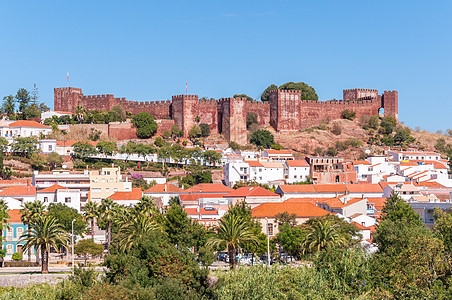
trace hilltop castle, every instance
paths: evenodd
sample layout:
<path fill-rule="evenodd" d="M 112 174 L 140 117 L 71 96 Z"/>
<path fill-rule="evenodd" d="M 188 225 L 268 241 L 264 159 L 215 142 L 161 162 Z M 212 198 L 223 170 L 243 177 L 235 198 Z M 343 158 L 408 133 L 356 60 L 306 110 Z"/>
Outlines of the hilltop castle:
<path fill-rule="evenodd" d="M 54 88 L 54 110 L 75 112 L 76 107 L 80 105 L 89 110 L 102 110 L 109 111 L 112 107 L 119 105 L 132 114 L 144 111 L 154 115 L 156 119 L 172 119 L 184 133 L 186 137 L 191 127 L 197 124 L 195 120 L 199 116 L 199 123 L 209 124 L 211 131 L 223 134 L 228 141 L 234 141 L 240 144 L 246 144 L 247 140 L 246 118 L 247 114 L 252 112 L 257 115 L 259 125 L 271 125 L 276 131 L 288 133 L 314 126 L 327 119 L 337 119 L 341 117 L 341 112 L 346 109 L 354 111 L 358 119 L 364 115 L 372 116 L 378 114 L 382 107 L 384 111 L 384 116 L 391 116 L 398 120 L 398 91 L 384 91 L 382 95 L 378 95 L 378 90 L 368 89 L 349 89 L 343 91 L 343 100 L 318 101 L 302 100 L 300 91 L 292 90 L 280 90 L 270 91 L 269 102 L 253 101 L 248 101 L 244 98 L 223 98 L 219 100 L 210 100 L 198 99 L 198 95 L 177 95 L 172 97 L 172 101 L 153 101 L 149 102 L 129 101 L 124 98 L 115 98 L 112 94 L 102 95 L 83 95 L 81 88 L 68 87 Z"/>

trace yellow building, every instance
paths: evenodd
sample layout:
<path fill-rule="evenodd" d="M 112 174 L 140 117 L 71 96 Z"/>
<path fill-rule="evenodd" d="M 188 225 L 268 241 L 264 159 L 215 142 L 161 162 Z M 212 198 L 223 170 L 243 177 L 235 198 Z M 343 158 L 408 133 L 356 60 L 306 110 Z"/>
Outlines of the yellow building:
<path fill-rule="evenodd" d="M 103 199 L 108 197 L 117 192 L 127 192 L 132 191 L 132 182 L 128 182 L 127 177 L 125 182 L 124 180 L 123 182 L 119 167 L 110 167 L 108 168 L 102 168 L 99 172 L 98 170 L 90 172 L 90 201 L 99 202 Z"/>

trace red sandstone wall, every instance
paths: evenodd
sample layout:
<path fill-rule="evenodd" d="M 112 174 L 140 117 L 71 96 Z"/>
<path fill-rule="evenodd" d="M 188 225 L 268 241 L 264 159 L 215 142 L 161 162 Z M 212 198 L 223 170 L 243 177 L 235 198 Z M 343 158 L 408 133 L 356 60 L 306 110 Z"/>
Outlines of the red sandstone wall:
<path fill-rule="evenodd" d="M 285 132 L 298 131 L 301 127 L 302 116 L 300 114 L 301 96 L 301 92 L 296 90 L 276 90 L 274 91 L 270 91 L 270 121 L 272 126 L 279 132 Z"/>
<path fill-rule="evenodd" d="M 372 89 L 345 89 L 347 90 L 343 90 L 343 100 L 355 100 L 363 98 L 368 97 L 374 98 L 378 96 L 378 90 Z"/>
<path fill-rule="evenodd" d="M 389 116 L 394 117 L 397 121 L 398 119 L 398 92 L 396 91 L 385 91 L 383 94 L 382 98 L 382 102 L 384 109 L 384 115 L 385 117 Z"/>
<path fill-rule="evenodd" d="M 224 136 L 227 141 L 233 141 L 241 145 L 245 145 L 247 142 L 246 115 L 246 98 L 226 98 L 220 100 L 220 104 L 222 115 L 222 132 Z"/>
<path fill-rule="evenodd" d="M 115 138 L 117 140 L 124 140 L 137 139 L 136 130 L 137 129 L 132 126 L 132 123 L 121 123 L 113 122 L 115 123 L 110 123 L 108 126 L 108 133 L 109 137 Z"/>
<path fill-rule="evenodd" d="M 210 128 L 212 133 L 217 133 L 218 131 L 218 101 L 214 100 L 204 100 L 202 99 L 197 103 L 196 108 L 196 114 L 194 117 L 198 116 L 200 117 L 200 121 L 198 124 L 204 123 L 208 124 Z"/>
<path fill-rule="evenodd" d="M 248 113 L 252 112 L 255 113 L 258 117 L 258 121 L 259 125 L 264 126 L 266 126 L 270 124 L 270 104 L 268 101 L 264 102 L 258 101 L 247 101 L 245 107 L 246 112 L 245 117 Z"/>
<path fill-rule="evenodd" d="M 158 136 L 163 136 L 164 132 L 167 131 L 171 132 L 172 126 L 174 124 L 175 124 L 174 120 L 162 119 L 160 120 L 156 120 L 158 127 L 157 131 L 155 135 Z"/>

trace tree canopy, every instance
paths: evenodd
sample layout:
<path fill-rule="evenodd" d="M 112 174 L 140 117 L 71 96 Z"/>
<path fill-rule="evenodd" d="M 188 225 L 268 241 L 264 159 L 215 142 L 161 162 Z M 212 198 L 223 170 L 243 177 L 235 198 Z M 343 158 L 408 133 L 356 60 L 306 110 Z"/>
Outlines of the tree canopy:
<path fill-rule="evenodd" d="M 140 112 L 132 117 L 132 121 L 133 125 L 137 128 L 137 136 L 140 138 L 145 139 L 149 138 L 153 136 L 157 130 L 158 126 L 152 115 L 146 112 Z"/>
<path fill-rule="evenodd" d="M 261 96 L 261 100 L 264 101 L 268 101 L 269 99 L 269 92 L 272 90 L 300 90 L 301 92 L 301 100 L 318 100 L 318 96 L 314 88 L 303 82 L 288 82 L 283 84 L 278 87 L 276 85 L 272 84 L 265 89 Z"/>

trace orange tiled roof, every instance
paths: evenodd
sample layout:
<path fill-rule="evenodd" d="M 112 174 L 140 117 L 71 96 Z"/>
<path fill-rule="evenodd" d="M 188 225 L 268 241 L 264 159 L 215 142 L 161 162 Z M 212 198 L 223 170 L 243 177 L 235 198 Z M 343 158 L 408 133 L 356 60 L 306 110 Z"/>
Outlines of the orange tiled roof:
<path fill-rule="evenodd" d="M 27 180 L 0 180 L 0 185 L 25 185 L 27 184 Z"/>
<path fill-rule="evenodd" d="M 314 185 L 314 187 L 317 192 L 325 192 L 323 193 L 330 192 L 346 193 L 346 188 L 344 184 L 318 184 Z"/>
<path fill-rule="evenodd" d="M 367 161 L 352 161 L 352 164 L 355 165 L 371 165 L 371 163 Z"/>
<path fill-rule="evenodd" d="M 179 193 L 184 192 L 184 190 L 172 184 L 164 183 L 166 184 L 157 184 L 148 189 L 143 192 L 145 193 Z"/>
<path fill-rule="evenodd" d="M 292 153 L 288 150 L 281 150 L 269 149 L 264 150 L 269 154 L 277 154 L 282 155 L 280 154 L 288 155 L 286 154 L 292 155 Z"/>
<path fill-rule="evenodd" d="M 317 192 L 313 184 L 303 184 L 301 185 L 279 185 L 279 188 L 285 193 L 315 193 Z"/>
<path fill-rule="evenodd" d="M 142 196 L 143 194 L 141 189 L 139 188 L 132 188 L 132 191 L 118 192 L 117 192 L 107 198 L 118 201 L 119 200 L 139 200 Z"/>
<path fill-rule="evenodd" d="M 309 167 L 309 164 L 305 161 L 307 160 L 287 160 L 286 163 L 289 167 Z"/>
<path fill-rule="evenodd" d="M 49 128 L 50 130 L 50 127 L 42 124 L 35 121 L 21 120 L 9 124 L 9 127 L 28 127 L 45 128 Z"/>
<path fill-rule="evenodd" d="M 61 114 L 71 114 L 71 115 L 75 113 L 64 111 L 53 111 L 53 112 Z"/>
<path fill-rule="evenodd" d="M 445 186 L 437 182 L 429 181 L 424 181 L 417 183 L 418 182 L 414 182 L 412 183 L 416 186 L 429 187 L 433 187 L 444 188 Z"/>
<path fill-rule="evenodd" d="M 55 184 L 51 186 L 38 191 L 36 192 L 39 193 L 53 193 L 58 189 L 68 189 L 68 188 L 61 186 L 57 184 Z"/>
<path fill-rule="evenodd" d="M 203 194 L 180 194 L 179 197 L 182 203 L 183 202 L 192 201 L 196 201 L 200 198 L 222 198 L 226 196 L 224 193 L 220 194 L 207 193 Z"/>
<path fill-rule="evenodd" d="M 22 222 L 21 218 L 22 214 L 20 213 L 20 209 L 12 209 L 10 210 L 9 210 L 8 214 L 10 218 L 9 217 L 8 222 Z"/>
<path fill-rule="evenodd" d="M 289 202 L 285 201 L 281 203 L 264 203 L 252 209 L 252 216 L 260 218 L 267 217 L 274 217 L 276 214 L 285 212 L 294 213 L 298 217 L 308 218 L 313 217 L 317 217 L 329 214 L 329 212 L 313 204 L 304 202 Z"/>
<path fill-rule="evenodd" d="M 418 164 L 413 162 L 402 162 L 398 165 L 403 166 L 418 166 Z"/>
<path fill-rule="evenodd" d="M 362 183 L 360 184 L 345 184 L 345 185 L 347 189 L 350 193 L 381 193 L 384 191 L 383 190 L 379 184 Z"/>
<path fill-rule="evenodd" d="M 229 193 L 233 191 L 233 189 L 221 184 L 216 184 L 213 183 L 209 184 L 199 184 L 185 190 L 186 192 L 193 193 Z"/>
<path fill-rule="evenodd" d="M 356 222 L 355 222 L 350 223 L 354 225 L 360 230 L 370 230 L 370 228 L 368 228 Z"/>
<path fill-rule="evenodd" d="M 246 163 L 251 167 L 263 167 L 263 166 L 260 162 L 251 160 L 245 160 Z"/>
<path fill-rule="evenodd" d="M 366 198 L 368 202 L 369 203 L 373 203 L 376 210 L 381 211 L 384 207 L 387 200 L 387 198 L 383 197 L 368 197 Z"/>
<path fill-rule="evenodd" d="M 242 187 L 224 196 L 227 197 L 266 197 L 271 196 L 280 198 L 279 197 L 279 195 L 261 187 Z"/>
<path fill-rule="evenodd" d="M 2 191 L 0 192 L 0 196 L 21 196 L 36 195 L 36 187 L 34 186 L 19 185 L 15 186 L 12 186 L 8 187 Z"/>

